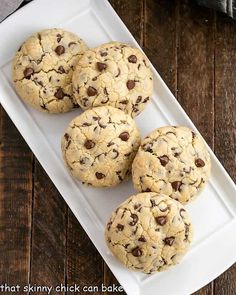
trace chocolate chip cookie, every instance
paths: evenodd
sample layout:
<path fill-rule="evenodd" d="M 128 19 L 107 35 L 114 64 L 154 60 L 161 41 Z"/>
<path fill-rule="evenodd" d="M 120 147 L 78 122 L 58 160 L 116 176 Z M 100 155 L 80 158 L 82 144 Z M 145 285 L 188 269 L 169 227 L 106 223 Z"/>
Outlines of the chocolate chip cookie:
<path fill-rule="evenodd" d="M 153 85 L 153 80 L 151 71 L 149 67 L 149 63 L 147 59 L 141 51 L 126 44 L 115 42 L 104 44 L 94 49 L 87 50 L 79 61 L 72 78 L 74 95 L 75 98 L 82 109 L 87 109 L 98 106 L 109 105 L 120 109 L 131 115 L 133 117 L 137 116 L 144 108 L 152 95 Z"/>
<path fill-rule="evenodd" d="M 140 142 L 140 137 L 139 132 L 134 121 L 131 117 L 120 110 L 112 107 L 98 107 L 86 111 L 72 121 L 62 139 L 62 150 L 65 161 L 70 169 L 73 176 L 85 183 L 97 187 L 103 187 L 114 186 L 118 184 L 129 177 L 131 173 L 131 167 L 133 159 L 138 149 Z"/>
<path fill-rule="evenodd" d="M 169 126 L 156 129 L 143 140 L 133 163 L 132 170 L 134 187 L 141 192 L 150 191 L 163 193 L 183 203 L 186 203 L 194 198 L 198 192 L 202 189 L 210 176 L 211 164 L 210 157 L 206 147 L 201 137 L 196 133 L 185 127 L 173 127 Z"/>
<path fill-rule="evenodd" d="M 60 113 L 69 111 L 75 107 L 79 107 L 72 97 L 72 75 L 73 69 L 82 53 L 87 49 L 87 47 L 83 40 L 72 33 L 59 29 L 48 29 L 35 34 L 30 37 L 25 41 L 16 54 L 13 63 L 13 79 L 15 88 L 19 96 L 27 103 L 39 110 L 51 113 Z"/>
<path fill-rule="evenodd" d="M 186 209 L 177 201 L 165 195 L 157 193 L 141 193 L 131 197 L 121 204 L 112 215 L 107 225 L 105 236 L 107 244 L 112 252 L 127 268 L 138 271 L 150 274 L 154 272 L 164 270 L 173 265 L 177 264 L 188 249 L 192 240 L 192 224 Z"/>

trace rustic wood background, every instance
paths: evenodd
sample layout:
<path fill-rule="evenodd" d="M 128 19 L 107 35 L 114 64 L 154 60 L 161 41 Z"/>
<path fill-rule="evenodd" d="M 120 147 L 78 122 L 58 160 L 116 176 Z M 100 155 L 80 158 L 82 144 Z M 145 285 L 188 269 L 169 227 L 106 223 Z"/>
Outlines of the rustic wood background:
<path fill-rule="evenodd" d="M 110 0 L 110 2 L 136 39 L 141 45 L 149 58 L 214 151 L 233 179 L 236 180 L 235 158 L 236 92 L 236 22 L 224 15 L 198 6 L 192 0 Z M 48 177 L 3 109 L 1 107 L 0 116 L 0 273 L 0 282 L 24 285 L 29 283 L 36 284 L 56 285 L 61 283 L 87 285 L 113 284 L 117 282 L 80 225 Z M 218 278 L 194 294 L 201 295 L 236 295 L 236 264 Z"/>

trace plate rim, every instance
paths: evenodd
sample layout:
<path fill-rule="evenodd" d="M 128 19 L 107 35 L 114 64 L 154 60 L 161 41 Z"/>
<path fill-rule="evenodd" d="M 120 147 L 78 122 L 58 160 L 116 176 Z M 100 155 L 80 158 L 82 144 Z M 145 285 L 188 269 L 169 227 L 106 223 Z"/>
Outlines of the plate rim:
<path fill-rule="evenodd" d="M 46 165 L 41 163 L 45 161 L 39 160 L 47 173 L 60 192 L 62 196 L 81 224 L 90 238 L 93 243 L 98 250 L 100 254 L 107 263 L 111 269 L 114 268 L 110 266 L 114 263 L 104 255 L 104 249 L 101 245 L 97 246 L 97 241 L 90 236 L 92 235 L 86 224 L 82 220 L 77 211 L 68 204 L 68 200 L 64 197 L 61 191 L 55 183 L 51 170 L 44 167 L 48 165 Z M 136 46 L 140 48 L 139 44 L 137 43 L 132 35 L 124 24 L 120 18 L 116 13 L 107 0 L 89 0 L 89 5 L 96 5 L 103 6 L 111 12 L 118 22 L 120 26 L 123 31 L 125 30 L 129 37 Z M 29 146 L 34 154 L 40 154 L 39 152 L 35 152 L 35 147 L 32 147 L 29 136 L 24 134 L 23 127 L 19 122 L 20 116 L 19 114 L 19 119 L 13 116 L 11 108 L 4 99 L 0 97 L 1 102 L 3 107 L 6 111 Z M 0 30 L 1 32 L 4 23 L 10 22 L 20 15 L 22 16 L 27 10 L 31 10 L 33 6 L 38 7 L 44 0 L 35 0 L 28 4 L 4 20 L 0 25 Z M 220 171 L 226 179 L 230 186 L 235 187 L 234 183 L 224 168 L 207 144 L 211 155 L 212 159 L 216 164 Z M 225 268 L 222 272 L 222 268 L 216 275 L 216 270 L 209 281 L 207 278 L 200 281 L 204 283 L 197 287 L 200 288 L 216 277 L 225 270 L 232 264 L 236 261 L 236 252 L 235 257 L 231 259 L 229 259 L 225 265 Z M 174 96 L 171 92 L 155 69 L 151 63 L 152 70 L 154 74 L 157 78 L 168 95 L 174 98 Z M 197 130 L 188 116 L 177 101 L 175 101 L 178 108 L 184 115 L 189 125 L 195 130 Z M 140 287 L 135 290 L 130 290 L 129 286 L 123 286 L 128 294 L 142 294 Z M 123 280 L 122 276 L 117 272 L 119 271 L 113 269 L 115 275 L 119 281 Z M 233 218 L 232 226 L 236 228 L 235 217 Z M 2 83 L 0 86 L 0 91 L 2 94 Z M 45 140 L 50 148 L 51 147 L 46 138 Z M 5 77 L 1 70 L 0 76 Z M 90 214 L 85 218 L 90 218 L 91 213 L 87 213 Z M 197 290 L 197 289 L 194 289 L 190 291 L 193 292 Z M 236 247 L 236 237 L 234 242 Z M 122 267 L 121 272 L 125 271 Z M 226 233 L 227 229 L 224 229 L 225 234 Z M 61 0 L 59 1 L 63 2 L 66 0 Z M 27 112 L 28 116 L 31 115 Z M 57 0 L 52 0 L 55 2 Z M 37 124 L 34 122 L 35 126 Z M 78 5 L 79 7 L 79 0 Z"/>

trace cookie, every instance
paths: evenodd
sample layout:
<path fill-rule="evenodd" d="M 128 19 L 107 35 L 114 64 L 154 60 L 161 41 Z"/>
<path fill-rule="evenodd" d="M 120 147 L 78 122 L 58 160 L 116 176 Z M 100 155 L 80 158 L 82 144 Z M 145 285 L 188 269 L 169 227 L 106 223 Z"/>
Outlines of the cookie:
<path fill-rule="evenodd" d="M 114 186 L 118 184 L 129 177 L 131 173 L 131 165 L 139 146 L 141 140 L 139 132 L 133 119 L 128 115 L 118 109 L 111 107 L 97 107 L 86 111 L 72 121 L 69 126 L 62 140 L 62 150 L 65 161 L 70 169 L 73 176 L 85 183 L 97 187 L 105 187 Z"/>
<path fill-rule="evenodd" d="M 141 193 L 131 197 L 121 204 L 112 215 L 107 225 L 105 233 L 105 237 L 108 247 L 112 252 L 127 268 L 138 271 L 150 274 L 154 272 L 164 270 L 173 265 L 177 264 L 188 250 L 192 240 L 192 224 L 186 209 L 177 201 L 165 195 L 156 193 Z"/>
<path fill-rule="evenodd" d="M 115 42 L 104 44 L 94 49 L 87 50 L 79 61 L 72 78 L 74 97 L 83 110 L 98 106 L 109 105 L 121 109 L 133 117 L 137 116 L 144 108 L 152 95 L 153 85 L 153 80 L 151 71 L 149 67 L 149 63 L 147 59 L 141 51 L 126 44 Z"/>
<path fill-rule="evenodd" d="M 88 48 L 83 40 L 72 33 L 59 29 L 48 29 L 35 34 L 30 37 L 25 41 L 16 54 L 13 63 L 13 80 L 16 91 L 22 99 L 33 107 L 39 110 L 51 113 L 61 113 L 69 111 L 78 106 L 72 96 L 72 75 L 73 69 L 82 53 Z"/>
<path fill-rule="evenodd" d="M 156 129 L 145 138 L 142 142 L 138 152 L 133 162 L 132 171 L 134 187 L 141 192 L 150 191 L 163 193 L 183 203 L 186 203 L 194 198 L 198 192 L 202 189 L 210 176 L 211 164 L 210 157 L 206 147 L 201 137 L 186 127 L 173 127 L 169 126 Z"/>

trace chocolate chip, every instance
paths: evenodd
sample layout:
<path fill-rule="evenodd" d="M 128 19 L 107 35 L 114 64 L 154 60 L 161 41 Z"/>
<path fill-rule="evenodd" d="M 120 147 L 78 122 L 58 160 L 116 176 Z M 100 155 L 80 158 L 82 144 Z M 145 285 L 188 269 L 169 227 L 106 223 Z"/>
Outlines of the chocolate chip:
<path fill-rule="evenodd" d="M 130 244 L 129 243 L 124 246 L 126 249 L 127 249 Z"/>
<path fill-rule="evenodd" d="M 157 205 L 154 200 L 150 200 L 151 204 L 151 206 L 152 208 L 156 206 L 157 206 Z"/>
<path fill-rule="evenodd" d="M 119 138 L 123 141 L 127 141 L 128 140 L 130 136 L 128 132 L 122 132 L 119 136 Z"/>
<path fill-rule="evenodd" d="M 60 56 L 61 55 L 65 53 L 65 49 L 64 46 L 60 45 L 58 45 L 55 50 L 56 53 L 58 53 L 56 54 Z"/>
<path fill-rule="evenodd" d="M 172 246 L 175 240 L 175 237 L 171 236 L 172 237 L 168 237 L 164 239 L 164 243 L 167 245 Z"/>
<path fill-rule="evenodd" d="M 187 241 L 188 240 L 189 232 L 189 225 L 185 224 L 185 237 L 184 241 Z"/>
<path fill-rule="evenodd" d="M 130 227 L 131 226 L 137 225 L 135 224 L 137 223 L 139 218 L 138 217 L 136 214 L 131 214 L 131 216 L 130 216 L 133 220 L 130 222 L 129 223 Z"/>
<path fill-rule="evenodd" d="M 164 155 L 162 156 L 159 157 L 159 158 L 161 165 L 165 167 L 169 161 L 169 160 L 168 156 Z"/>
<path fill-rule="evenodd" d="M 128 104 L 128 100 L 123 100 L 118 103 L 122 104 Z"/>
<path fill-rule="evenodd" d="M 88 127 L 92 125 L 91 123 L 85 122 L 81 125 L 84 127 Z"/>
<path fill-rule="evenodd" d="M 115 142 L 109 142 L 107 145 L 107 147 L 109 147 L 115 144 L 113 143 Z"/>
<path fill-rule="evenodd" d="M 137 61 L 137 57 L 135 55 L 131 55 L 128 57 L 128 61 L 131 63 L 136 63 Z"/>
<path fill-rule="evenodd" d="M 108 222 L 107 227 L 108 232 L 109 231 L 111 227 L 112 223 L 113 222 Z"/>
<path fill-rule="evenodd" d="M 57 34 L 57 42 L 59 43 L 60 42 L 62 38 L 61 34 Z"/>
<path fill-rule="evenodd" d="M 83 165 L 86 163 L 86 159 L 89 159 L 87 158 L 83 158 L 82 159 L 81 158 L 79 162 L 82 166 Z"/>
<path fill-rule="evenodd" d="M 94 116 L 92 117 L 94 121 L 96 121 L 100 119 L 99 117 Z"/>
<path fill-rule="evenodd" d="M 152 149 L 149 147 L 146 148 L 145 146 L 144 149 L 146 152 L 153 153 L 153 149 Z"/>
<path fill-rule="evenodd" d="M 101 52 L 100 55 L 103 56 L 103 57 L 108 55 L 108 53 L 106 52 Z"/>
<path fill-rule="evenodd" d="M 146 103 L 148 100 L 149 102 L 149 99 L 151 98 L 147 97 L 143 100 L 143 103 Z"/>
<path fill-rule="evenodd" d="M 105 175 L 103 173 L 97 172 L 95 174 L 97 179 L 100 179 L 98 180 L 105 178 Z"/>
<path fill-rule="evenodd" d="M 132 90 L 135 86 L 135 81 L 133 80 L 128 80 L 126 84 L 127 88 L 130 90 Z"/>
<path fill-rule="evenodd" d="M 123 181 L 123 179 L 120 175 L 121 171 L 116 171 L 116 175 L 117 175 L 119 180 L 122 181 Z"/>
<path fill-rule="evenodd" d="M 138 257 L 142 256 L 142 252 L 140 248 L 138 247 L 134 248 L 132 251 L 132 255 L 136 257 Z"/>
<path fill-rule="evenodd" d="M 79 108 L 81 107 L 76 103 L 73 102 L 73 107 L 74 109 Z"/>
<path fill-rule="evenodd" d="M 182 182 L 180 181 L 175 181 L 171 183 L 172 187 L 175 191 L 180 191 L 180 186 L 181 188 Z"/>
<path fill-rule="evenodd" d="M 137 240 L 141 242 L 146 242 L 146 241 L 145 237 L 142 236 Z"/>
<path fill-rule="evenodd" d="M 121 224 L 117 224 L 117 228 L 119 231 L 123 231 L 124 227 L 125 226 Z"/>
<path fill-rule="evenodd" d="M 166 224 L 167 220 L 166 216 L 159 216 L 155 218 L 156 222 L 160 225 L 162 226 Z"/>
<path fill-rule="evenodd" d="M 64 66 L 59 66 L 58 71 L 58 72 L 62 74 L 66 72 L 65 71 L 63 67 Z"/>
<path fill-rule="evenodd" d="M 107 67 L 107 65 L 105 63 L 97 62 L 97 67 L 100 72 L 106 69 Z"/>
<path fill-rule="evenodd" d="M 142 96 L 138 96 L 137 101 L 136 99 L 136 103 L 140 103 L 142 99 Z"/>
<path fill-rule="evenodd" d="M 132 111 L 136 113 L 137 111 L 138 113 L 139 109 L 133 106 L 132 109 Z"/>
<path fill-rule="evenodd" d="M 70 137 L 68 133 L 65 133 L 64 136 L 67 141 L 68 141 Z"/>
<path fill-rule="evenodd" d="M 55 92 L 54 96 L 59 99 L 63 99 L 63 98 L 65 95 L 61 87 Z"/>
<path fill-rule="evenodd" d="M 198 167 L 204 167 L 205 166 L 205 162 L 201 159 L 199 158 L 195 160 L 195 165 Z"/>
<path fill-rule="evenodd" d="M 38 81 L 37 84 L 43 87 L 44 86 L 42 81 Z"/>
<path fill-rule="evenodd" d="M 24 77 L 27 79 L 30 79 L 31 76 L 34 72 L 33 68 L 25 68 L 24 72 L 22 73 L 24 73 Z"/>
<path fill-rule="evenodd" d="M 135 211 L 136 210 L 141 207 L 141 204 L 135 204 L 134 207 Z"/>
<path fill-rule="evenodd" d="M 95 145 L 95 143 L 91 140 L 86 140 L 84 144 L 84 145 L 86 148 L 87 149 L 92 149 Z"/>
<path fill-rule="evenodd" d="M 82 102 L 83 106 L 87 107 L 88 102 L 88 98 L 84 97 L 86 98 L 82 98 Z"/>
<path fill-rule="evenodd" d="M 130 174 L 131 172 L 130 168 L 129 170 L 128 168 L 125 173 L 126 176 Z"/>
<path fill-rule="evenodd" d="M 95 96 L 97 93 L 97 91 L 94 87 L 90 86 L 89 86 L 87 90 L 88 97 L 89 96 Z"/>
<path fill-rule="evenodd" d="M 45 104 L 39 106 L 44 110 L 48 109 L 47 108 Z"/>

